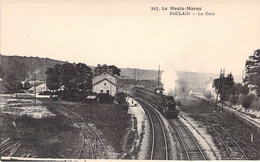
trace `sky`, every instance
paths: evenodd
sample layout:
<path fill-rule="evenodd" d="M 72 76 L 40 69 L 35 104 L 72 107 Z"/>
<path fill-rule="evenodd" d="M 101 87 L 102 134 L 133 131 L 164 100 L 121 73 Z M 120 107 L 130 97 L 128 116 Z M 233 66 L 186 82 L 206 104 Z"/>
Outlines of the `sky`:
<path fill-rule="evenodd" d="M 4 55 L 34 56 L 78 63 L 81 62 L 90 65 L 104 64 L 113 65 L 122 68 L 128 67 L 132 68 L 155 69 L 160 65 L 162 69 L 170 69 L 185 71 L 212 73 L 219 73 L 221 68 L 225 68 L 227 72 L 231 72 L 236 75 L 241 75 L 246 60 L 256 49 L 260 48 L 260 0 L 250 0 L 246 1 L 236 0 L 200 1 L 175 1 L 133 0 L 118 1 L 114 0 L 39 0 L 1 0 L 1 31 L 0 53 Z M 171 7 L 202 7 L 202 13 L 208 12 L 215 13 L 214 17 L 205 15 L 202 16 L 176 16 L 170 15 L 170 11 L 153 11 L 150 7 Z"/>

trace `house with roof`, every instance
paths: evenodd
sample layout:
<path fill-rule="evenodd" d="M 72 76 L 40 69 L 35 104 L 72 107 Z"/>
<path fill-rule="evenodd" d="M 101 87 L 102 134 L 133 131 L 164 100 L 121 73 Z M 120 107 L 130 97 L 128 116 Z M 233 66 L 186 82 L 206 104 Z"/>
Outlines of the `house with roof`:
<path fill-rule="evenodd" d="M 112 71 L 111 71 L 108 69 L 102 69 L 104 70 L 100 70 L 95 74 L 94 74 L 93 78 L 92 91 L 98 93 L 106 93 L 112 96 L 116 96 L 115 95 L 117 91 L 117 76 L 113 75 Z"/>

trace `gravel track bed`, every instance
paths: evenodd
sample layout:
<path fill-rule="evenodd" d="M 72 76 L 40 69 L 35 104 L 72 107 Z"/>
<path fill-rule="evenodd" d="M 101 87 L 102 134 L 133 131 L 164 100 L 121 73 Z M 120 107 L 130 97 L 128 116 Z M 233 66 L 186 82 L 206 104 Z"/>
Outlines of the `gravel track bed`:
<path fill-rule="evenodd" d="M 218 107 L 216 112 L 214 112 L 215 108 L 215 104 L 213 103 L 208 102 L 204 101 L 199 101 L 186 99 L 186 100 L 181 103 L 184 103 L 180 110 L 184 112 L 194 119 L 203 123 L 206 124 L 212 120 L 212 119 L 219 124 L 230 134 L 240 141 L 240 145 L 247 155 L 253 159 L 258 160 L 260 159 L 260 136 L 257 132 L 257 131 L 249 127 L 244 124 L 233 115 L 228 113 L 222 112 L 220 112 L 221 108 L 219 107 Z M 213 129 L 208 126 L 207 127 L 207 132 L 211 135 L 212 135 L 214 141 L 219 150 L 222 150 L 221 152 L 224 152 L 220 140 L 217 136 L 212 130 Z M 227 155 L 226 156 L 225 153 L 222 154 L 223 159 L 225 159 Z M 254 138 L 254 140 L 252 143 L 251 140 L 251 134 Z M 253 149 L 251 149 L 247 148 L 249 147 Z"/>

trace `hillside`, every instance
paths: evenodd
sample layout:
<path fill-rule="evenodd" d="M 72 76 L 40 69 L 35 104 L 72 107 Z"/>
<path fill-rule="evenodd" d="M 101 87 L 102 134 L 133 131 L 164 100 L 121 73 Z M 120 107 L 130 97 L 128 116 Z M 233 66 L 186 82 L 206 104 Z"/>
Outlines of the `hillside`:
<path fill-rule="evenodd" d="M 126 78 L 133 79 L 137 78 L 135 79 L 142 80 L 157 80 L 158 76 L 158 71 L 154 70 L 137 69 L 129 68 L 120 68 L 121 70 L 121 76 L 124 76 Z M 135 75 L 136 73 L 136 77 Z"/>
<path fill-rule="evenodd" d="M 37 71 L 37 78 L 41 80 L 45 80 L 46 78 L 45 72 L 48 67 L 52 67 L 56 64 L 62 64 L 66 62 L 47 58 L 32 57 L 18 56 L 5 56 L 0 54 L 0 62 L 4 72 L 5 73 L 14 69 L 15 70 L 18 77 L 21 81 L 31 77 L 31 74 Z M 121 76 L 128 79 L 147 80 L 157 80 L 158 75 L 158 71 L 156 70 L 135 69 L 131 68 L 120 68 L 121 70 Z M 209 81 L 218 77 L 219 75 L 220 74 L 206 73 L 190 72 L 178 71 L 177 74 L 178 77 L 188 81 L 189 82 L 194 82 L 194 81 L 202 83 Z M 238 76 L 234 75 L 235 82 L 242 82 L 241 76 Z M 92 70 L 95 67 L 91 66 Z"/>
<path fill-rule="evenodd" d="M 158 78 L 158 71 L 156 70 L 149 70 L 139 69 L 125 68 L 121 68 L 121 76 L 122 76 L 126 77 L 124 78 L 135 79 L 135 72 L 136 74 L 136 79 L 139 80 L 157 80 Z M 180 78 L 189 82 L 191 81 L 206 82 L 219 77 L 219 74 L 213 73 L 207 73 L 191 72 L 181 71 L 177 71 L 177 75 L 179 79 Z M 235 82 L 243 83 L 242 82 L 242 77 L 237 75 L 233 75 Z M 163 73 L 163 71 L 160 72 Z"/>
<path fill-rule="evenodd" d="M 41 80 L 45 80 L 46 78 L 45 72 L 47 68 L 52 67 L 56 64 L 62 64 L 66 62 L 51 59 L 47 58 L 32 57 L 18 56 L 5 56 L 1 54 L 0 55 L 0 63 L 3 69 L 3 71 L 5 74 L 10 72 L 11 71 L 15 71 L 18 77 L 21 81 L 31 77 L 32 75 L 32 73 L 37 72 L 37 79 Z"/>

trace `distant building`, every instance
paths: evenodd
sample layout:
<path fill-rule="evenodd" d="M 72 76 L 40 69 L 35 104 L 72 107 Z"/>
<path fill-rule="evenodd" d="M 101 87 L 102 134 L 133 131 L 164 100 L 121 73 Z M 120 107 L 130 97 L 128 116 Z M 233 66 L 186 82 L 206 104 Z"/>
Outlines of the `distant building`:
<path fill-rule="evenodd" d="M 50 91 L 47 87 L 45 83 L 43 84 L 37 85 L 36 88 L 34 86 L 32 86 L 29 90 L 29 92 L 35 93 L 34 90 L 36 89 L 36 93 L 38 94 L 38 93 L 46 91 Z"/>
<path fill-rule="evenodd" d="M 98 93 L 106 93 L 112 96 L 114 96 L 116 94 L 117 90 L 117 78 L 113 73 L 108 70 L 104 69 L 106 70 L 98 70 L 96 74 L 94 74 L 93 79 L 93 86 L 92 91 Z"/>

